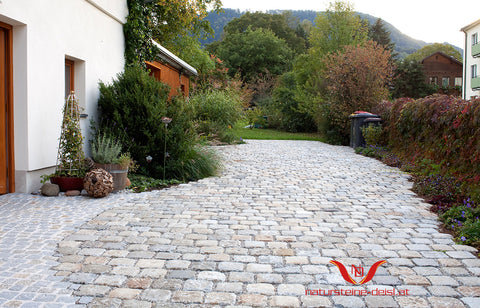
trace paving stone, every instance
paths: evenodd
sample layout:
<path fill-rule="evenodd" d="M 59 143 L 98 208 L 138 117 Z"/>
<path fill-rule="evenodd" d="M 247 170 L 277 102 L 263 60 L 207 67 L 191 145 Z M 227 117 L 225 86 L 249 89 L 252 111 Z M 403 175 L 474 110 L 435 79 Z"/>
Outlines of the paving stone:
<path fill-rule="evenodd" d="M 365 299 L 366 306 L 370 308 L 379 307 L 377 308 L 397 307 L 399 307 L 394 298 L 395 297 L 387 296 L 366 296 Z"/>
<path fill-rule="evenodd" d="M 240 262 L 220 262 L 218 265 L 218 270 L 223 271 L 243 271 L 244 269 L 244 264 Z"/>
<path fill-rule="evenodd" d="M 254 282 L 255 276 L 253 273 L 239 272 L 231 272 L 228 277 L 228 281 L 235 282 Z"/>
<path fill-rule="evenodd" d="M 249 263 L 246 267 L 246 272 L 272 272 L 272 266 L 268 264 L 260 264 Z"/>
<path fill-rule="evenodd" d="M 215 148 L 226 164 L 218 176 L 176 186 L 163 190 L 136 194 L 126 193 L 112 194 L 102 199 L 91 199 L 84 196 L 47 198 L 25 194 L 0 195 L 0 306 L 23 306 L 44 304 L 48 307 L 73 306 L 73 299 L 79 306 L 104 307 L 120 307 L 291 306 L 395 307 L 460 306 L 480 307 L 480 264 L 474 248 L 455 244 L 450 235 L 439 233 L 437 216 L 429 211 L 429 206 L 412 193 L 408 176 L 375 160 L 354 154 L 351 148 L 306 141 L 272 141 L 248 140 L 246 144 Z M 373 296 L 367 297 L 305 296 L 305 289 L 351 288 L 331 263 L 332 258 L 346 265 L 365 263 L 366 267 L 383 258 L 389 262 L 380 267 L 367 288 L 393 286 L 399 290 L 408 290 L 410 296 Z"/>
<path fill-rule="evenodd" d="M 238 296 L 237 301 L 238 304 L 243 305 L 256 307 L 260 306 L 263 307 L 267 306 L 267 303 L 268 297 L 264 295 L 256 294 L 243 294 Z"/>
<path fill-rule="evenodd" d="M 140 299 L 153 302 L 166 302 L 171 299 L 172 292 L 168 290 L 154 289 L 149 289 L 142 291 L 140 295 Z"/>
<path fill-rule="evenodd" d="M 189 291 L 200 291 L 211 292 L 213 288 L 213 283 L 212 281 L 204 280 L 190 279 L 186 281 L 184 286 L 184 290 Z"/>
<path fill-rule="evenodd" d="M 131 278 L 127 280 L 126 284 L 127 288 L 136 289 L 145 289 L 149 288 L 152 283 L 152 279 L 150 278 L 145 278 L 138 277 L 134 278 Z"/>
<path fill-rule="evenodd" d="M 270 305 L 274 307 L 300 307 L 300 302 L 298 298 L 297 297 L 289 296 L 273 296 L 270 301 Z"/>
<path fill-rule="evenodd" d="M 449 297 L 437 297 L 433 296 L 428 298 L 428 300 L 434 308 L 435 307 L 456 307 L 454 308 L 461 307 L 465 307 L 465 305 L 459 300 L 455 298 Z"/>
<path fill-rule="evenodd" d="M 365 304 L 360 297 L 346 296 L 335 296 L 332 298 L 335 305 L 337 305 L 341 307 L 365 307 Z"/>
<path fill-rule="evenodd" d="M 397 297 L 397 303 L 398 303 L 400 307 L 410 307 L 414 308 L 419 307 L 430 307 L 430 305 L 427 300 L 427 299 L 421 297 L 415 296 L 408 296 L 404 297 Z"/>
<path fill-rule="evenodd" d="M 257 283 L 253 284 L 248 284 L 246 285 L 246 289 L 248 293 L 255 293 L 267 295 L 274 295 L 275 293 L 275 288 L 272 284 L 262 283 Z"/>
<path fill-rule="evenodd" d="M 204 302 L 204 294 L 203 292 L 195 291 L 175 291 L 177 292 L 173 292 L 172 299 L 172 301 L 176 302 L 187 303 L 200 303 Z"/>
<path fill-rule="evenodd" d="M 207 304 L 226 305 L 230 304 L 234 304 L 236 300 L 236 295 L 232 293 L 211 292 L 206 294 L 204 303 Z"/>
<path fill-rule="evenodd" d="M 83 285 L 81 286 L 80 286 L 79 290 L 75 292 L 75 295 L 80 296 L 85 296 L 102 297 L 106 295 L 110 290 L 111 288 L 107 286 L 95 285 Z"/>
<path fill-rule="evenodd" d="M 202 280 L 219 281 L 225 281 L 226 279 L 226 275 L 220 272 L 210 271 L 203 271 L 198 274 L 198 279 Z"/>
<path fill-rule="evenodd" d="M 279 285 L 278 286 L 277 293 L 280 295 L 291 295 L 300 296 L 305 295 L 305 286 L 302 284 L 281 284 Z"/>
<path fill-rule="evenodd" d="M 243 284 L 242 283 L 228 282 L 223 282 L 216 284 L 216 291 L 223 292 L 231 292 L 238 293 L 242 292 L 243 288 Z"/>
<path fill-rule="evenodd" d="M 303 296 L 301 297 L 302 307 L 329 307 L 333 306 L 331 301 L 328 297 L 312 296 Z"/>
<path fill-rule="evenodd" d="M 139 296 L 139 295 L 141 292 L 142 291 L 137 289 L 123 288 L 117 288 L 110 291 L 109 296 L 110 297 L 114 298 L 129 299 L 134 299 Z"/>
<path fill-rule="evenodd" d="M 127 277 L 122 275 L 113 275 L 103 274 L 105 275 L 100 275 L 95 281 L 96 284 L 103 285 L 119 287 L 122 286 L 127 279 Z"/>
<path fill-rule="evenodd" d="M 459 296 L 459 294 L 454 288 L 447 286 L 429 286 L 431 287 L 427 287 L 427 288 L 432 295 L 434 296 L 445 297 L 443 296 L 455 297 Z"/>
<path fill-rule="evenodd" d="M 458 286 L 459 284 L 459 282 L 455 279 L 451 277 L 447 276 L 427 276 L 427 278 L 431 281 L 432 285 L 449 286 Z"/>
<path fill-rule="evenodd" d="M 465 297 L 461 299 L 468 307 L 480 307 L 480 297 Z"/>

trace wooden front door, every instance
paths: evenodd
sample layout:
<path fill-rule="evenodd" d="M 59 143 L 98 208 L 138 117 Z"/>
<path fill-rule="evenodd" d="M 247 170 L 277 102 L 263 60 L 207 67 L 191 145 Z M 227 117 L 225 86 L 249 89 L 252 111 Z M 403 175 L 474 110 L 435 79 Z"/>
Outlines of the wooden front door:
<path fill-rule="evenodd" d="M 13 117 L 11 115 L 12 110 L 11 99 L 12 99 L 11 92 L 11 28 L 8 28 L 0 23 L 0 194 L 4 194 L 15 190 L 12 184 L 13 179 L 11 175 L 13 170 L 11 170 L 12 164 L 10 153 L 13 153 L 11 148 L 12 144 L 12 134 L 11 130 Z"/>

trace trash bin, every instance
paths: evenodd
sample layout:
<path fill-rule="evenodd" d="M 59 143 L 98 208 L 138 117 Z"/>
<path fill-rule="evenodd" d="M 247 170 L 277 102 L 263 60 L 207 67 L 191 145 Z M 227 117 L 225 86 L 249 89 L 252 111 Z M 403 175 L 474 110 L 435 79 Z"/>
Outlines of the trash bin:
<path fill-rule="evenodd" d="M 379 125 L 382 121 L 379 115 L 374 114 L 362 111 L 358 111 L 350 116 L 351 122 L 350 148 L 356 148 L 360 146 L 365 146 L 365 141 L 361 131 L 361 127 L 368 125 L 371 123 L 375 125 Z"/>

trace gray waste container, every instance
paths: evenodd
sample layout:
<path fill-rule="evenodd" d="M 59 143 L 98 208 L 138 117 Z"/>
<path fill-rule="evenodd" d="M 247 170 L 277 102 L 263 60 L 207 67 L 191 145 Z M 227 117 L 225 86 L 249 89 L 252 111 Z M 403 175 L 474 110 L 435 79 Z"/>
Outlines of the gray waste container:
<path fill-rule="evenodd" d="M 379 125 L 382 121 L 379 115 L 374 114 L 366 112 L 358 111 L 350 116 L 351 122 L 350 148 L 356 148 L 360 146 L 365 146 L 365 141 L 360 128 L 363 126 L 369 125 L 371 123 L 375 125 Z"/>

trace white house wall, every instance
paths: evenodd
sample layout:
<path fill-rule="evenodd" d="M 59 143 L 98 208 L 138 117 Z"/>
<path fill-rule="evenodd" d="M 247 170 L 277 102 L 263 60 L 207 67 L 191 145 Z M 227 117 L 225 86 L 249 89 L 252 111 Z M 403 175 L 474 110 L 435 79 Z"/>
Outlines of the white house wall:
<path fill-rule="evenodd" d="M 471 85 L 472 76 L 471 75 L 471 66 L 477 63 L 477 72 L 480 72 L 480 58 L 474 58 L 472 55 L 472 36 L 474 33 L 478 33 L 480 39 L 480 22 L 475 23 L 468 27 L 468 29 L 461 29 L 466 31 L 466 37 L 465 35 L 466 42 L 464 54 L 463 65 L 464 75 L 464 81 L 465 89 L 463 89 L 464 94 L 463 98 L 467 100 L 475 96 L 480 96 L 480 91 L 473 91 Z"/>
<path fill-rule="evenodd" d="M 75 91 L 88 118 L 81 120 L 82 132 L 87 135 L 90 119 L 96 119 L 99 81 L 110 82 L 124 67 L 124 48 L 123 23 L 127 15 L 126 0 L 0 0 L 0 21 L 13 26 L 13 63 L 15 156 L 16 192 L 30 192 L 38 188 L 40 184 L 39 175 L 48 173 L 55 164 L 60 133 L 61 120 L 65 89 L 65 59 L 75 60 Z"/>

